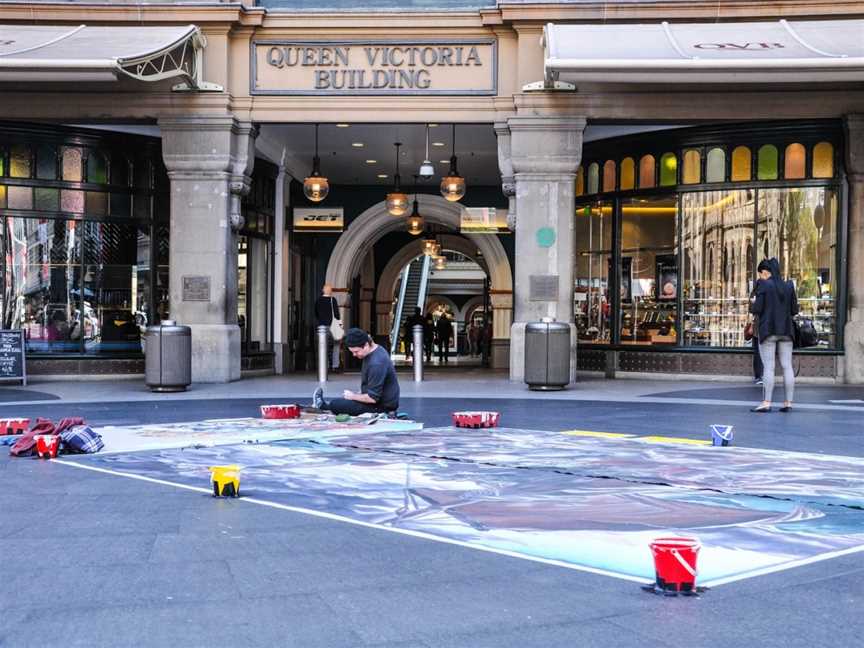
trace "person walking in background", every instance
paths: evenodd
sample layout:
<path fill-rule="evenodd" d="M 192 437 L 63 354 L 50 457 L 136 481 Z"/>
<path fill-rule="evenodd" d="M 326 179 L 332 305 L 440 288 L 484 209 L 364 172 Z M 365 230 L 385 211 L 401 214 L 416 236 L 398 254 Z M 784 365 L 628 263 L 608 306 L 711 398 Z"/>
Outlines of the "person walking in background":
<path fill-rule="evenodd" d="M 752 334 L 751 343 L 753 350 L 753 365 L 754 383 L 757 385 L 763 385 L 763 367 L 760 354 L 758 324 L 758 317 L 754 315 L 751 324 L 751 328 Z M 754 299 L 756 292 L 755 284 L 750 296 L 751 304 Z"/>
<path fill-rule="evenodd" d="M 406 319 L 405 326 L 405 336 L 406 358 L 411 359 L 413 358 L 413 328 L 417 325 L 424 326 L 424 320 L 419 307 L 415 307 L 413 314 Z M 424 339 L 425 337 L 425 328 L 424 330 Z"/>
<path fill-rule="evenodd" d="M 315 302 L 316 326 L 325 326 L 328 330 L 327 336 L 329 353 L 331 358 L 331 368 L 335 371 L 339 371 L 340 365 L 340 345 L 335 342 L 330 331 L 330 326 L 334 319 L 341 319 L 337 300 L 332 295 L 332 287 L 328 284 L 324 284 L 322 288 L 322 293 Z"/>
<path fill-rule="evenodd" d="M 783 372 L 785 398 L 781 412 L 791 412 L 794 389 L 794 371 L 792 365 L 794 330 L 793 317 L 798 314 L 797 296 L 793 282 L 782 280 L 779 263 L 776 258 L 762 260 L 758 267 L 759 279 L 756 284 L 755 293 L 751 300 L 750 312 L 758 317 L 758 333 L 760 354 L 763 367 L 762 377 L 763 383 L 763 402 L 750 411 L 762 413 L 771 411 L 774 384 L 775 356 L 779 355 L 779 359 Z"/>
<path fill-rule="evenodd" d="M 449 362 L 449 348 L 453 334 L 451 322 L 445 313 L 442 312 L 436 324 L 436 334 L 438 349 L 438 357 L 439 363 L 445 363 Z"/>
<path fill-rule="evenodd" d="M 477 357 L 479 345 L 478 347 L 479 330 L 473 319 L 469 323 L 467 330 L 467 334 L 469 345 L 469 353 L 471 357 Z"/>
<path fill-rule="evenodd" d="M 432 313 L 430 312 L 426 314 L 423 324 L 424 326 L 424 341 L 425 363 L 431 363 L 433 351 L 433 347 L 435 338 L 435 324 Z"/>

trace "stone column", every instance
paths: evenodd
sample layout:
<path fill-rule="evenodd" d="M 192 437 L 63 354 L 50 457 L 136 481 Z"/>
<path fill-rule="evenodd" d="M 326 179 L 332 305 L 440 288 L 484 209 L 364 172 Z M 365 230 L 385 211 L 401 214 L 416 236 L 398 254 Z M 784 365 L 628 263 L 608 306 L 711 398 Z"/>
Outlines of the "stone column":
<path fill-rule="evenodd" d="M 844 333 L 845 354 L 844 359 L 844 378 L 847 383 L 864 384 L 864 114 L 856 114 L 845 117 L 846 151 L 846 168 L 849 191 L 848 226 L 847 245 L 848 262 L 846 266 L 848 286 L 848 313 Z"/>
<path fill-rule="evenodd" d="M 280 374 L 288 373 L 290 362 L 289 326 L 290 290 L 291 281 L 290 274 L 291 263 L 290 254 L 290 232 L 285 227 L 285 215 L 289 192 L 286 191 L 291 179 L 286 173 L 284 166 L 280 165 L 276 183 L 274 207 L 275 216 L 273 249 L 274 253 L 274 282 L 273 344 L 275 359 L 275 373 Z"/>
<path fill-rule="evenodd" d="M 502 192 L 508 199 L 508 207 L 507 222 L 509 229 L 516 231 L 516 187 L 512 159 L 511 134 L 508 124 L 499 122 L 494 125 L 497 140 L 499 168 L 502 182 Z"/>
<path fill-rule="evenodd" d="M 254 164 L 254 140 L 258 130 L 250 123 L 240 123 L 231 117 L 191 116 L 160 120 L 163 154 L 171 185 L 170 256 L 170 316 L 181 324 L 192 328 L 192 382 L 225 382 L 240 379 L 240 332 L 237 322 L 237 231 L 242 225 L 240 197 L 249 191 L 251 170 Z"/>
<path fill-rule="evenodd" d="M 376 338 L 387 338 L 390 333 L 390 329 L 392 324 L 391 315 L 393 305 L 392 302 L 375 302 L 376 326 Z"/>
<path fill-rule="evenodd" d="M 511 156 L 516 186 L 516 210 L 518 217 L 515 234 L 516 254 L 514 297 L 514 321 L 511 331 L 510 362 L 510 379 L 517 382 L 524 379 L 525 326 L 529 322 L 548 317 L 571 325 L 571 381 L 576 377 L 576 334 L 573 322 L 573 294 L 575 175 L 581 159 L 583 133 L 586 123 L 584 118 L 518 116 L 507 120 L 511 136 Z"/>
<path fill-rule="evenodd" d="M 490 294 L 490 303 L 492 312 L 493 334 L 490 363 L 493 369 L 503 369 L 509 367 L 510 355 L 510 339 L 513 311 L 513 296 L 511 292 L 492 292 Z"/>

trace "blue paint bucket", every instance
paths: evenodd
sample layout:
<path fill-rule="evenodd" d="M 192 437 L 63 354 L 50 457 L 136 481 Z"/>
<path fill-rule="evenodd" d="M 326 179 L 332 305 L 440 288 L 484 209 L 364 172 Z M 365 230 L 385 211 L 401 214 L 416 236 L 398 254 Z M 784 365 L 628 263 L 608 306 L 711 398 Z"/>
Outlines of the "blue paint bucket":
<path fill-rule="evenodd" d="M 733 426 L 729 425 L 713 424 L 710 426 L 711 434 L 712 446 L 729 446 L 733 438 Z"/>

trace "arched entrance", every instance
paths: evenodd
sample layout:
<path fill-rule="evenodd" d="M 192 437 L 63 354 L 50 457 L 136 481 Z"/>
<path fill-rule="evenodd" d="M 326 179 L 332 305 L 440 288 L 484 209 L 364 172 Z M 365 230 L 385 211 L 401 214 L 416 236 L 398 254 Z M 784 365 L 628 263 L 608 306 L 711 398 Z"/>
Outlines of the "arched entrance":
<path fill-rule="evenodd" d="M 383 201 L 372 206 L 355 219 L 340 237 L 328 263 L 325 281 L 334 287 L 334 294 L 339 302 L 344 321 L 350 326 L 350 287 L 375 243 L 387 234 L 404 228 L 404 219 L 391 217 Z M 513 279 L 511 266 L 503 246 L 495 235 L 445 235 L 448 242 L 444 247 L 458 251 L 466 250 L 467 256 L 476 256 L 477 249 L 481 252 L 490 281 L 490 292 L 494 326 L 492 366 L 506 368 L 509 363 L 509 341 L 512 319 Z M 460 227 L 462 205 L 451 203 L 438 196 L 420 194 L 418 198 L 420 210 L 427 222 L 458 231 Z M 395 257 L 382 274 L 376 293 L 376 313 L 379 318 L 385 302 L 388 322 L 393 288 L 398 273 L 407 262 L 421 253 L 419 240 L 402 249 L 398 255 L 399 263 Z"/>

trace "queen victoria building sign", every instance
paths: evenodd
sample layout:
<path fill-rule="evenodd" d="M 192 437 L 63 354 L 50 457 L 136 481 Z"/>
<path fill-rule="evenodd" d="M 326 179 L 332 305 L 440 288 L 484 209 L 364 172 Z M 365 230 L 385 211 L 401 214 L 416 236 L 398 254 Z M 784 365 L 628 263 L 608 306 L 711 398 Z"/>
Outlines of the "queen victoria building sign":
<path fill-rule="evenodd" d="M 252 43 L 251 95 L 495 95 L 497 91 L 497 49 L 495 39 L 478 39 L 467 41 L 420 41 L 405 43 L 390 41 L 358 41 L 342 42 L 257 40 Z"/>

